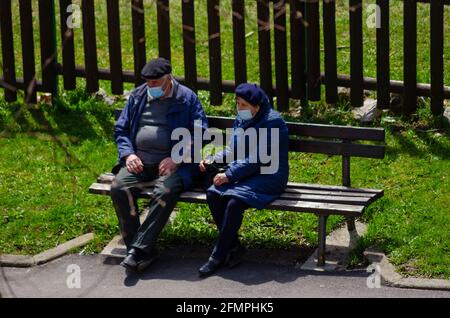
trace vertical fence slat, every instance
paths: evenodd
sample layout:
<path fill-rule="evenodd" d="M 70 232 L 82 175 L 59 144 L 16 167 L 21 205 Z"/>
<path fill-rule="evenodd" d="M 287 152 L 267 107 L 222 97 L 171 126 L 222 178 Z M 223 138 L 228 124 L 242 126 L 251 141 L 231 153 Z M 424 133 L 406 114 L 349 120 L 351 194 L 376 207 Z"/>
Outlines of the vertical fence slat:
<path fill-rule="evenodd" d="M 273 98 L 272 73 L 271 51 L 270 28 L 270 7 L 269 0 L 258 0 L 257 3 L 258 36 L 259 61 L 260 81 L 261 88 L 266 92 L 272 102 Z"/>
<path fill-rule="evenodd" d="M 0 3 L 0 24 L 1 32 L 3 68 L 3 79 L 5 83 L 3 85 L 5 88 L 5 100 L 8 102 L 12 102 L 17 100 L 16 86 L 15 63 L 14 53 L 12 19 L 11 4 L 11 0 L 2 0 Z"/>
<path fill-rule="evenodd" d="M 326 96 L 326 102 L 329 104 L 336 104 L 338 99 L 337 86 L 337 68 L 336 35 L 336 24 L 335 20 L 336 18 L 335 13 L 336 15 L 335 0 L 323 0 L 323 21 L 324 43 L 325 78 Z"/>
<path fill-rule="evenodd" d="M 73 13 L 73 10 L 68 11 L 69 6 L 72 4 L 72 0 L 59 0 L 60 8 L 60 20 L 61 34 L 62 56 L 63 75 L 64 85 L 65 90 L 72 90 L 76 88 L 75 60 L 74 43 L 74 33 L 72 28 L 67 25 L 68 21 Z"/>
<path fill-rule="evenodd" d="M 354 107 L 359 107 L 363 105 L 364 101 L 363 71 L 363 43 L 362 20 L 362 0 L 350 0 L 350 49 L 351 53 L 350 56 L 351 64 L 350 68 L 351 78 L 351 90 L 350 94 L 351 104 Z"/>
<path fill-rule="evenodd" d="M 233 24 L 233 38 L 234 58 L 234 62 L 235 80 L 236 86 L 241 83 L 247 82 L 246 51 L 245 24 L 245 15 L 244 0 L 232 0 L 232 6 L 233 16 L 232 20 Z"/>
<path fill-rule="evenodd" d="M 122 63 L 121 45 L 120 28 L 120 19 L 119 4 L 117 0 L 107 0 L 107 12 L 108 34 L 109 56 L 110 61 L 111 81 L 111 89 L 113 94 L 123 94 Z"/>
<path fill-rule="evenodd" d="M 167 60 L 171 60 L 170 33 L 170 19 L 169 0 L 157 0 L 157 13 L 158 33 L 159 53 L 160 57 L 166 58 Z"/>
<path fill-rule="evenodd" d="M 307 59 L 308 95 L 307 99 L 314 101 L 319 101 L 321 98 L 320 69 L 320 42 L 319 7 L 319 1 L 306 2 L 306 14 L 308 26 L 307 27 Z"/>
<path fill-rule="evenodd" d="M 91 93 L 98 91 L 99 85 L 98 64 L 96 40 L 95 15 L 94 4 L 94 0 L 82 0 L 82 15 L 83 27 L 84 49 L 85 59 L 86 79 L 87 91 Z"/>
<path fill-rule="evenodd" d="M 210 103 L 213 105 L 222 105 L 222 71 L 221 54 L 220 31 L 220 0 L 207 0 L 208 24 L 209 46 L 209 56 L 210 78 Z"/>
<path fill-rule="evenodd" d="M 389 25 L 390 15 L 389 0 L 377 0 L 377 4 L 380 11 L 377 18 L 381 19 L 377 23 L 379 22 L 376 33 L 377 53 L 377 107 L 380 109 L 386 109 L 390 107 L 390 34 Z"/>
<path fill-rule="evenodd" d="M 416 110 L 417 102 L 417 5 L 416 0 L 404 0 L 404 27 L 403 25 L 404 31 L 404 82 L 403 105 L 403 112 L 407 114 L 412 113 Z"/>
<path fill-rule="evenodd" d="M 197 91 L 197 74 L 196 51 L 195 24 L 194 0 L 182 0 L 182 12 L 183 34 L 184 62 L 185 81 L 186 85 L 192 89 L 192 90 Z"/>
<path fill-rule="evenodd" d="M 131 0 L 132 16 L 133 43 L 134 61 L 134 68 L 135 86 L 141 85 L 144 81 L 141 76 L 141 69 L 145 66 L 146 62 L 145 32 L 145 24 L 144 11 L 143 0 Z M 161 36 L 161 34 L 158 35 Z"/>
<path fill-rule="evenodd" d="M 290 7 L 291 43 L 291 80 L 292 82 L 291 97 L 295 99 L 304 99 L 306 96 L 305 89 L 306 91 L 305 70 L 305 45 L 306 47 L 305 37 L 304 2 L 299 0 L 290 0 Z"/>
<path fill-rule="evenodd" d="M 440 115 L 443 111 L 443 105 L 444 65 L 443 57 L 444 51 L 444 7 L 443 0 L 433 0 L 430 5 L 431 7 L 430 17 L 431 21 L 430 43 L 431 73 L 431 110 L 434 115 Z"/>
<path fill-rule="evenodd" d="M 281 111 L 287 111 L 289 108 L 289 94 L 288 77 L 287 54 L 286 18 L 286 0 L 278 0 L 274 2 L 274 31 L 275 53 L 275 62 L 277 105 L 277 109 Z"/>
<path fill-rule="evenodd" d="M 42 76 L 43 91 L 54 94 L 57 94 L 57 84 L 56 61 L 56 37 L 55 14 L 55 9 L 53 0 L 39 0 L 39 14 L 40 36 L 41 54 Z"/>
<path fill-rule="evenodd" d="M 24 81 L 25 101 L 27 103 L 36 103 L 37 99 L 36 94 L 36 82 L 35 59 L 32 14 L 32 6 L 30 1 L 26 0 L 20 0 L 19 2 L 21 37 L 22 52 Z"/>

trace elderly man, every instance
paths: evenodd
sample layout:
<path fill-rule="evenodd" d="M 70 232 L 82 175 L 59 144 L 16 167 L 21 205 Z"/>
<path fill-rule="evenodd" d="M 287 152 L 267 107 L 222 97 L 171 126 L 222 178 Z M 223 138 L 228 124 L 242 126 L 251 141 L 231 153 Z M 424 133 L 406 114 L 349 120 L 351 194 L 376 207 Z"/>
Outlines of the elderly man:
<path fill-rule="evenodd" d="M 128 269 L 135 270 L 142 270 L 151 264 L 156 254 L 154 248 L 155 242 L 166 223 L 179 197 L 180 193 L 191 186 L 193 178 L 199 173 L 198 164 L 192 163 L 183 163 L 179 166 L 171 159 L 171 149 L 177 141 L 171 141 L 171 132 L 177 128 L 186 128 L 192 133 L 194 129 L 194 121 L 201 121 L 203 130 L 207 128 L 207 120 L 201 104 L 195 93 L 188 88 L 178 83 L 171 74 L 172 69 L 169 61 L 162 58 L 157 58 L 146 64 L 142 71 L 142 76 L 147 82 L 136 88 L 131 94 L 115 126 L 115 139 L 119 154 L 119 163 L 113 168 L 113 172 L 116 176 L 111 188 L 111 197 L 117 215 L 122 236 L 127 248 L 128 253 L 121 265 Z M 149 203 L 149 213 L 144 222 L 140 224 L 138 211 L 137 198 L 142 188 L 148 187 L 151 181 L 156 181 L 152 197 Z"/>

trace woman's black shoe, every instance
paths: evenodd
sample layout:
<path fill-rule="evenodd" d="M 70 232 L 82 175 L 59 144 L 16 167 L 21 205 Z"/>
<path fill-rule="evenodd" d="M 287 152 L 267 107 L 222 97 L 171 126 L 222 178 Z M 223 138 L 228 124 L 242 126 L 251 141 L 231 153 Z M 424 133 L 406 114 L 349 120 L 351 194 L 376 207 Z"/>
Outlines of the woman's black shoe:
<path fill-rule="evenodd" d="M 230 251 L 227 256 L 225 263 L 225 265 L 229 267 L 229 268 L 233 268 L 240 264 L 242 261 L 243 256 L 247 250 L 238 242 Z"/>
<path fill-rule="evenodd" d="M 213 259 L 215 258 L 210 257 L 206 263 L 202 266 L 200 267 L 199 272 L 199 276 L 201 277 L 205 277 L 209 276 L 219 269 L 222 266 L 223 262 L 218 260 Z"/>

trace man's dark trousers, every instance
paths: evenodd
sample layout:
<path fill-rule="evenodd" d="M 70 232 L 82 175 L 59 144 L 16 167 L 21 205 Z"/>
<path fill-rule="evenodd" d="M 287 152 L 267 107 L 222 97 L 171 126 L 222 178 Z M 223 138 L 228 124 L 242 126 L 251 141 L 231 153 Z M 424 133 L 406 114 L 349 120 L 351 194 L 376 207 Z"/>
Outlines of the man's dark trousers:
<path fill-rule="evenodd" d="M 175 172 L 168 176 L 158 176 L 158 164 L 154 165 L 146 165 L 143 172 L 137 175 L 129 172 L 126 167 L 122 167 L 116 176 L 111 188 L 111 196 L 113 203 L 119 222 L 121 233 L 128 250 L 132 247 L 137 248 L 147 253 L 151 252 L 158 237 L 168 220 L 170 215 L 174 208 L 184 187 L 183 186 L 182 178 Z M 143 188 L 148 188 L 149 184 L 156 179 L 156 183 L 149 204 L 149 214 L 141 226 L 139 218 L 137 199 L 139 194 Z"/>

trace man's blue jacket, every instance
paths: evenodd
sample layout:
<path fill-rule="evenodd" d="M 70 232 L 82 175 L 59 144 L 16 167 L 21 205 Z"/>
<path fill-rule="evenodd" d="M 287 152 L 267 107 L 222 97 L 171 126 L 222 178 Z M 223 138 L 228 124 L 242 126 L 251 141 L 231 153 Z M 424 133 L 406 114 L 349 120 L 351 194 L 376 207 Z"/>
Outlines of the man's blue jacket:
<path fill-rule="evenodd" d="M 119 156 L 118 162 L 112 170 L 115 175 L 125 164 L 125 157 L 136 152 L 136 136 L 138 131 L 140 118 L 147 103 L 147 84 L 145 83 L 133 91 L 130 96 L 125 107 L 116 123 L 114 136 L 118 149 Z M 193 139 L 194 133 L 194 121 L 201 120 L 202 132 L 208 128 L 208 124 L 207 119 L 201 104 L 197 96 L 193 91 L 173 80 L 174 87 L 171 106 L 167 115 L 167 121 L 172 132 L 175 128 L 185 128 L 189 130 Z M 189 188 L 192 184 L 192 180 L 200 173 L 198 163 L 184 163 L 178 168 L 177 172 L 182 178 L 185 189 Z M 172 148 L 178 141 L 172 140 Z"/>

